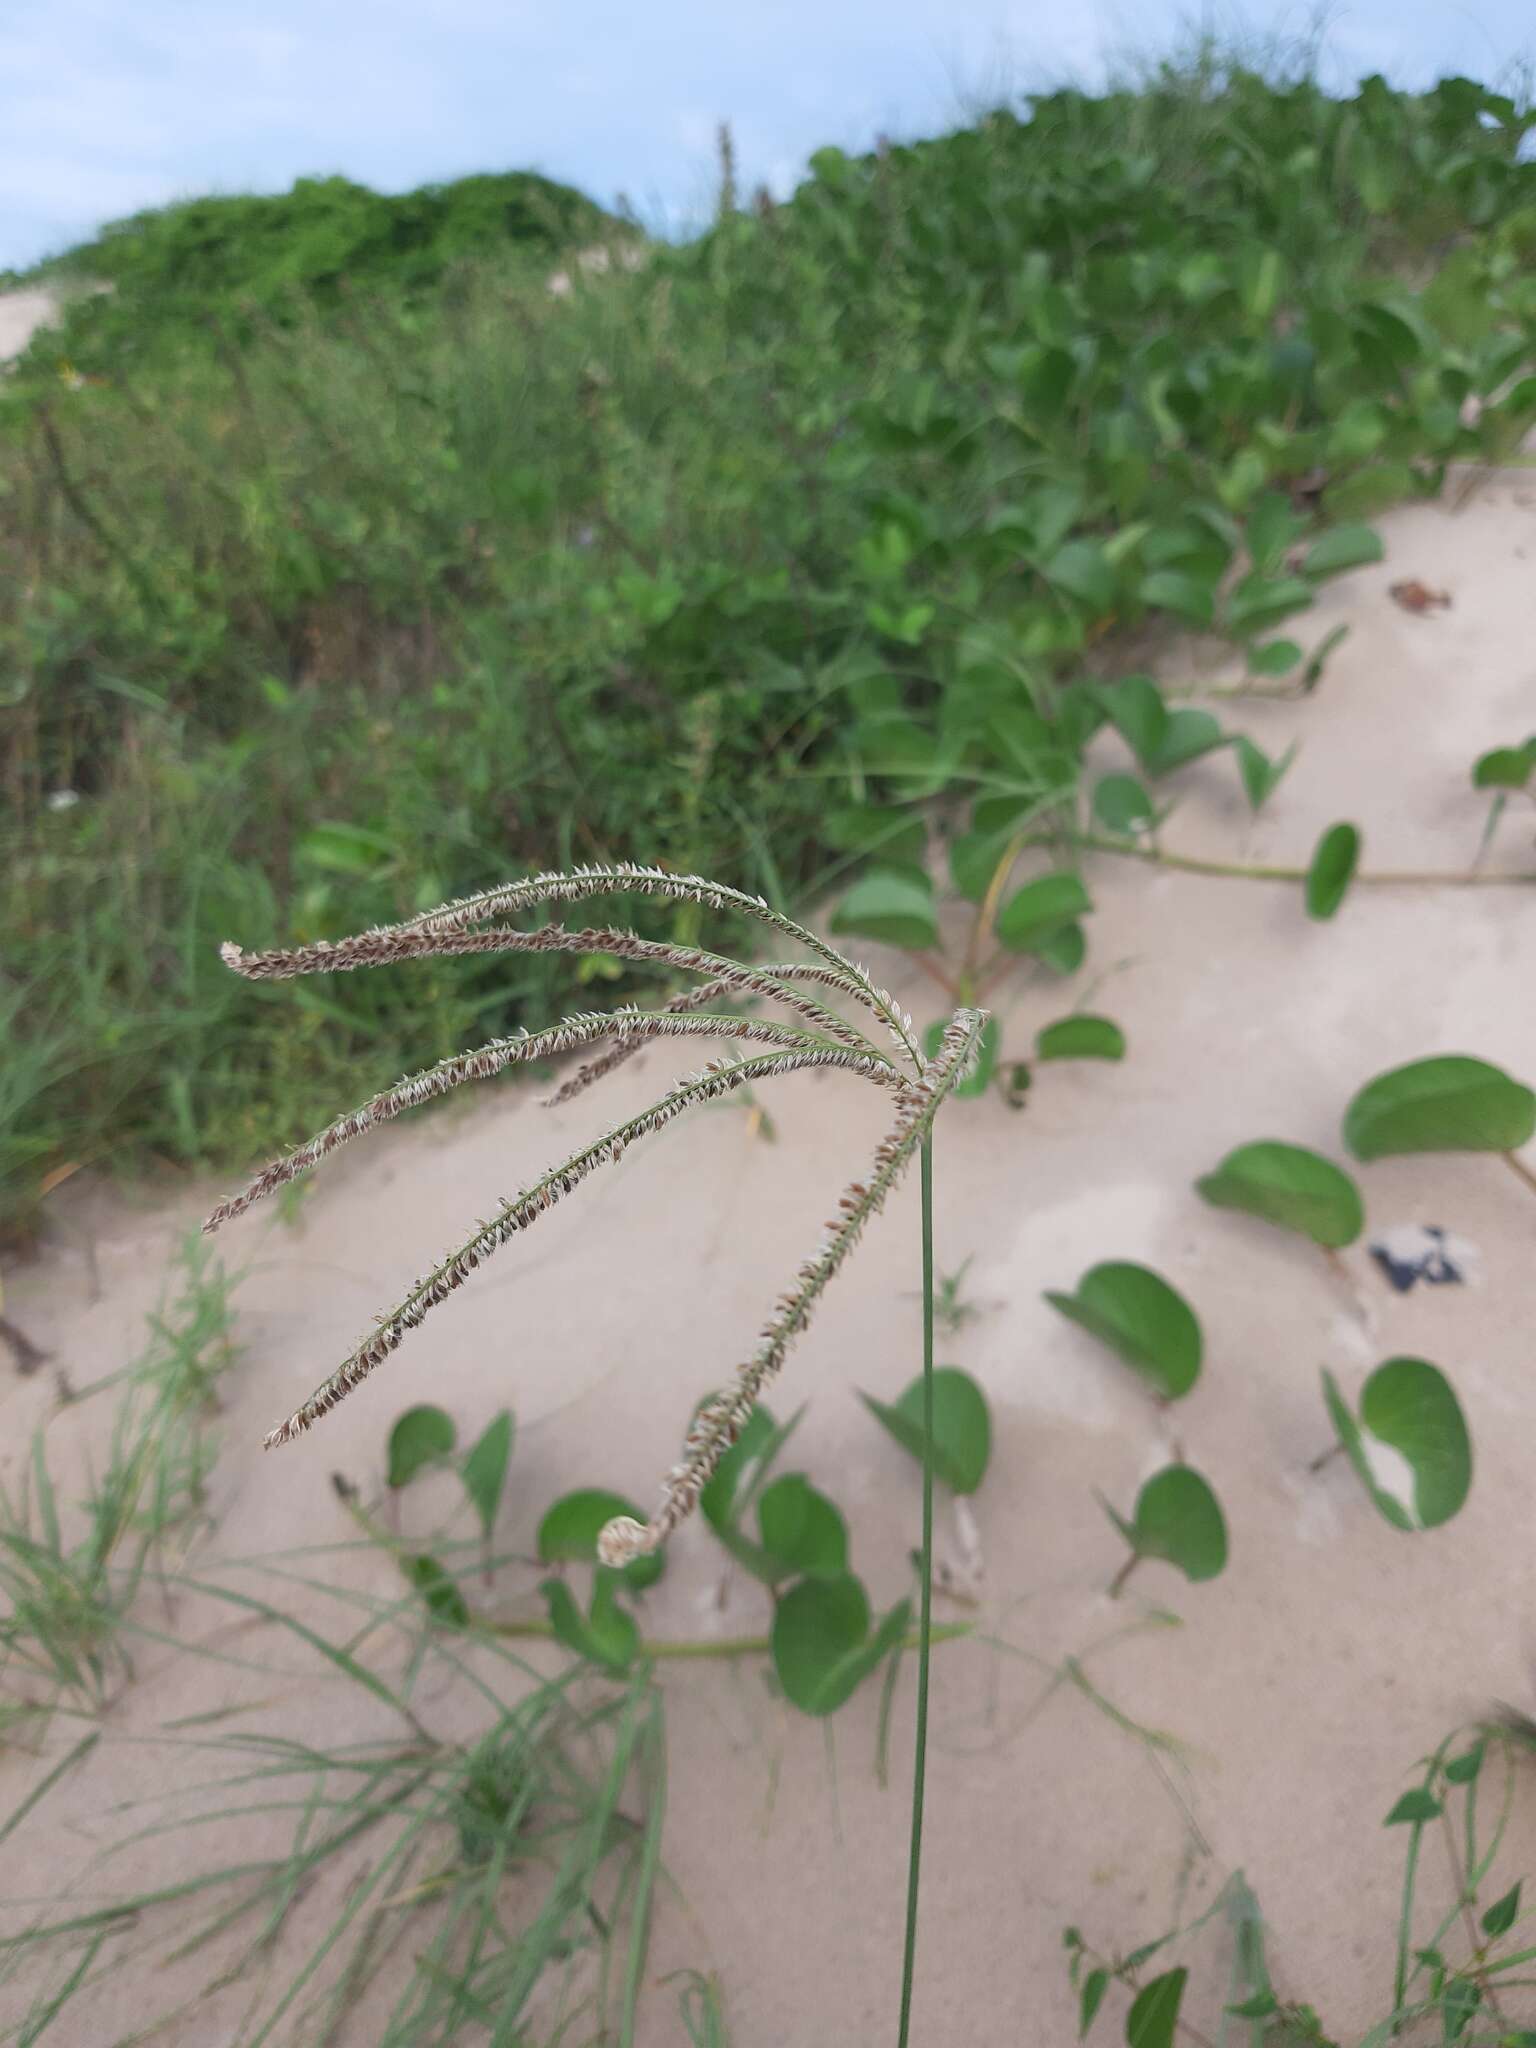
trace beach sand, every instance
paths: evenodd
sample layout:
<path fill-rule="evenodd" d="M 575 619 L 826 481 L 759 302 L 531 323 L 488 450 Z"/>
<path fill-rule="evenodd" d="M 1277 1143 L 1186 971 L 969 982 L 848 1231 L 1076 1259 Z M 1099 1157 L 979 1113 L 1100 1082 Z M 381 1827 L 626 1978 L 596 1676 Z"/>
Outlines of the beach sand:
<path fill-rule="evenodd" d="M 1437 1051 L 1468 1051 L 1536 1077 L 1536 891 L 1511 887 L 1357 886 L 1333 923 L 1308 923 L 1298 888 L 1093 856 L 1089 963 L 1080 986 L 1023 965 L 997 991 L 1007 1057 L 1028 1057 L 1036 1029 L 1081 1001 L 1124 1025 L 1126 1061 L 1039 1064 L 1023 1110 L 986 1098 L 949 1107 L 936 1132 L 937 1259 L 980 1312 L 939 1348 L 985 1387 L 994 1420 L 991 1470 L 973 1505 L 985 1565 L 979 1609 L 938 1602 L 979 1634 L 936 1648 L 915 2041 L 929 2048 L 1074 2040 L 1062 1928 L 1123 1952 L 1205 1907 L 1240 1868 L 1263 1905 L 1278 1990 L 1311 2001 L 1343 2040 L 1388 2009 L 1404 1832 L 1381 1821 L 1440 1738 L 1499 1699 L 1536 1709 L 1528 1508 L 1536 1466 L 1536 1202 L 1496 1157 L 1417 1157 L 1360 1168 L 1371 1229 L 1437 1223 L 1479 1248 L 1478 1284 L 1392 1293 L 1360 1244 L 1344 1254 L 1347 1285 L 1307 1243 L 1202 1204 L 1191 1183 L 1238 1142 L 1273 1135 L 1341 1156 L 1340 1113 L 1379 1069 Z M 489 1264 L 314 1434 L 272 1456 L 259 1442 L 442 1248 L 574 1142 L 698 1062 L 685 1046 L 637 1058 L 597 1094 L 545 1111 L 530 1087 L 491 1082 L 452 1108 L 352 1145 L 320 1171 L 293 1227 L 258 1211 L 215 1241 L 246 1272 L 200 1575 L 265 1595 L 327 1632 L 352 1625 L 326 1598 L 230 1562 L 354 1537 L 330 1473 L 376 1488 L 390 1423 L 412 1401 L 440 1402 L 468 1441 L 508 1403 L 519 1428 L 499 1544 L 528 1551 L 543 1507 L 571 1486 L 600 1483 L 649 1502 L 697 1397 L 727 1375 L 885 1125 L 886 1098 L 834 1073 L 779 1083 L 769 1143 L 740 1104 L 712 1109 L 636 1147 Z M 1337 622 L 1351 626 L 1312 699 L 1216 706 L 1272 754 L 1298 740 L 1299 759 L 1257 819 L 1225 751 L 1171 777 L 1167 849 L 1215 861 L 1302 864 L 1334 820 L 1360 825 L 1364 870 L 1468 870 L 1487 808 L 1468 780 L 1474 756 L 1536 727 L 1536 473 L 1490 477 L 1463 507 L 1410 506 L 1382 519 L 1386 561 L 1336 580 L 1291 631 L 1310 645 Z M 661 1665 L 670 1743 L 665 1866 L 652 1962 L 719 1971 L 735 2048 L 804 2048 L 894 2040 L 905 1876 L 914 1667 L 896 1690 L 889 1790 L 876 1782 L 877 1683 L 823 1728 L 773 1698 L 762 1659 Z M 90 1860 L 121 1826 L 113 1805 L 167 1793 L 188 1771 L 164 1724 L 260 1700 L 236 1725 L 326 1740 L 356 1694 L 294 1643 L 190 1594 L 146 1615 L 173 1640 L 147 1644 L 93 1754 L 25 1818 L 3 1851 L 9 1897 L 149 1883 L 243 1853 L 243 1822 L 141 1844 L 103 1875 Z M 841 1277 L 770 1398 L 779 1416 L 809 1404 L 786 1462 L 835 1494 L 877 1607 L 910 1589 L 918 1468 L 870 1421 L 856 1390 L 893 1398 L 920 1365 L 918 1186 L 913 1174 Z M 55 1194 L 43 1253 L 7 1278 L 8 1311 L 80 1387 L 136 1355 L 175 1241 L 226 1187 L 202 1184 L 135 1200 L 78 1176 Z M 1373 1363 L 1405 1351 L 1439 1362 L 1460 1389 L 1477 1451 L 1471 1500 L 1449 1527 L 1410 1537 L 1378 1517 L 1343 1460 L 1308 1471 L 1329 1440 L 1319 1368 L 1354 1394 Z M 1205 1376 L 1189 1398 L 1160 1415 L 1130 1374 L 1041 1300 L 1102 1259 L 1146 1261 L 1187 1294 L 1206 1330 Z M 1124 1554 L 1094 1491 L 1125 1511 L 1176 1440 L 1226 1504 L 1231 1566 L 1202 1586 L 1148 1563 L 1116 1602 L 1104 1590 Z M 720 1604 L 721 1555 L 703 1527 L 687 1527 L 643 1613 L 648 1634 L 710 1638 L 766 1628 L 767 1596 L 737 1574 Z M 61 1471 L 80 1473 L 108 1418 L 105 1398 L 54 1413 L 53 1370 L 0 1378 L 0 1479 L 13 1486 L 41 1422 Z M 154 1972 L 128 1961 L 54 2027 L 50 2041 L 107 2044 L 198 1986 L 197 1956 Z M 40 1758 L 0 1752 L 1 1818 L 83 1732 L 58 1720 Z M 1115 1709 L 1183 1746 L 1161 1759 L 1053 1670 L 1075 1656 Z M 868 948 L 868 962 L 925 1022 L 946 1002 L 906 959 Z M 242 2003 L 225 1995 L 160 2036 L 169 2043 L 234 2042 Z M 1536 868 L 1530 806 L 1507 814 L 1486 866 Z M 432 1727 L 472 1733 L 482 1705 L 443 1690 L 420 1708 Z M 1536 1816 L 1521 1799 L 1502 1871 L 1536 1873 Z M 647 1996 L 640 2040 L 680 2041 L 674 1989 Z M 1225 1955 L 1213 1934 L 1189 2017 L 1209 2015 L 1225 1988 Z M 383 1971 L 340 2039 L 371 2042 L 395 1978 Z M 1415 617 L 1388 596 L 1404 577 L 1450 593 L 1449 609 Z M 495 1612 L 536 1615 L 535 1572 L 500 1579 Z M 387 1595 L 389 1558 L 351 1552 L 335 1571 Z M 269 1677 L 190 1655 L 179 1639 L 271 1662 Z M 1428 1839 L 1425 1886 L 1438 1905 L 1454 1896 Z M 1128 765 L 1113 736 L 1094 743 L 1105 767 Z M 940 1547 L 959 1544 L 941 1493 Z M 304 1952 L 285 1934 L 273 1972 Z"/>

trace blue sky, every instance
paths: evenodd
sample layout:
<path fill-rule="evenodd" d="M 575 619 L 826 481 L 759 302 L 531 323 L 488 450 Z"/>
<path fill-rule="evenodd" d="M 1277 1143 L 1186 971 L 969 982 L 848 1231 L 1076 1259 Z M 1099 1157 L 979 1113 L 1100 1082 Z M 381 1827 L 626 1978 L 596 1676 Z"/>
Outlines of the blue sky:
<path fill-rule="evenodd" d="M 1107 58 L 1171 45 L 1193 17 L 1180 0 L 1078 0 L 1054 7 L 1004 0 L 539 0 L 0 0 L 0 266 L 21 267 L 136 209 L 199 192 L 285 189 L 297 175 L 338 171 L 388 191 L 484 169 L 535 167 L 609 202 L 623 190 L 652 224 L 678 226 L 705 207 L 716 122 L 733 123 L 744 183 L 790 189 L 809 151 L 828 142 L 865 147 L 877 133 L 928 134 L 952 123 L 970 97 L 998 87 L 1099 81 Z M 1324 26 L 1325 78 L 1339 84 L 1376 69 L 1407 85 L 1453 70 L 1490 80 L 1536 45 L 1531 0 L 1339 0 Z M 1306 8 L 1254 5 L 1205 16 L 1216 28 L 1295 38 L 1314 18 Z"/>

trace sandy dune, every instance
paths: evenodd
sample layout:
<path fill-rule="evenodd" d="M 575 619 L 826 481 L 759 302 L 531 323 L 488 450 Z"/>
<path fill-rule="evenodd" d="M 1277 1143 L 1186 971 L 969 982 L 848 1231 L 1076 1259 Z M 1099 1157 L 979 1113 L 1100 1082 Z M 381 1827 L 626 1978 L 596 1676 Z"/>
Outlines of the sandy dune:
<path fill-rule="evenodd" d="M 24 349 L 36 329 L 56 319 L 60 310 L 59 300 L 47 289 L 28 289 L 0 294 L 0 363 L 10 360 Z"/>
<path fill-rule="evenodd" d="M 1468 1050 L 1536 1075 L 1536 892 L 1505 888 L 1358 888 L 1332 925 L 1308 925 L 1296 887 L 1202 877 L 1102 856 L 1092 863 L 1091 1004 L 1123 1022 L 1127 1062 L 1040 1067 L 1025 1110 L 960 1103 L 939 1127 L 940 1269 L 974 1256 L 966 1292 L 984 1311 L 940 1349 L 982 1379 L 994 1408 L 994 1466 L 974 1505 L 986 1559 L 983 1628 L 1047 1664 L 1088 1650 L 1151 1606 L 1180 1616 L 1090 1657 L 1089 1670 L 1118 1708 L 1188 1746 L 1171 1780 L 1071 1686 L 1044 1701 L 1038 1667 L 978 1640 L 937 1652 L 924 1920 L 915 2038 L 929 2048 L 1074 2039 L 1059 1935 L 1069 1921 L 1108 1947 L 1157 1936 L 1243 1868 L 1270 1919 L 1275 1978 L 1347 2039 L 1387 2007 L 1402 1834 L 1379 1825 L 1419 1757 L 1495 1698 L 1533 1701 L 1528 1509 L 1536 1458 L 1534 1203 L 1496 1159 L 1390 1161 L 1363 1171 L 1371 1226 L 1441 1223 L 1480 1248 L 1481 1284 L 1393 1294 L 1357 1246 L 1347 1290 L 1302 1243 L 1201 1206 L 1190 1181 L 1243 1139 L 1279 1135 L 1337 1154 L 1340 1110 L 1371 1072 L 1435 1050 Z M 694 1399 L 734 1362 L 883 1125 L 884 1101 L 840 1076 L 796 1077 L 772 1101 L 776 1144 L 724 1107 L 640 1146 L 476 1278 L 313 1437 L 267 1458 L 258 1441 L 422 1267 L 501 1194 L 692 1061 L 636 1061 L 596 1097 L 547 1113 L 513 1085 L 355 1147 L 321 1173 L 296 1229 L 254 1218 L 230 1228 L 223 1254 L 252 1266 L 238 1296 L 245 1355 L 225 1422 L 208 1562 L 350 1535 L 328 1474 L 373 1481 L 392 1418 L 416 1398 L 447 1405 L 466 1438 L 509 1401 L 520 1430 L 503 1542 L 526 1549 L 543 1506 L 575 1483 L 611 1484 L 649 1500 Z M 1366 868 L 1467 869 L 1485 813 L 1467 778 L 1475 754 L 1536 727 L 1536 477 L 1503 473 L 1461 509 L 1406 508 L 1383 521 L 1389 559 L 1331 585 L 1301 637 L 1352 624 L 1314 700 L 1219 707 L 1272 753 L 1299 738 L 1300 760 L 1257 821 L 1224 754 L 1182 772 L 1168 847 L 1221 860 L 1305 862 L 1322 827 L 1346 817 L 1363 827 Z M 835 1791 L 823 1731 L 773 1702 L 759 1664 L 665 1666 L 672 1766 L 665 1853 L 683 1902 L 664 1905 L 655 1960 L 721 1970 L 736 2048 L 816 2048 L 892 2038 L 905 1864 L 905 1791 L 874 1780 L 875 1688 L 835 1721 Z M 904 1590 L 919 1498 L 915 1469 L 871 1424 L 854 1390 L 894 1395 L 918 1366 L 916 1182 L 889 1207 L 791 1363 L 774 1406 L 811 1402 L 791 1458 L 844 1505 L 856 1567 L 882 1602 Z M 1114 1256 L 1153 1263 L 1189 1295 L 1205 1322 L 1207 1375 L 1173 1419 L 1185 1450 L 1225 1499 L 1234 1553 L 1226 1576 L 1200 1588 L 1149 1565 L 1118 1604 L 1104 1596 L 1121 1551 L 1092 1490 L 1123 1506 L 1168 1453 L 1167 1428 L 1125 1373 L 1039 1299 Z M 174 1753 L 131 1744 L 168 1720 L 267 1694 L 257 1726 L 324 1734 L 335 1688 L 314 1670 L 269 1686 L 163 1648 L 109 1718 L 100 1750 L 17 1830 L 4 1859 L 32 1893 L 66 1883 L 111 1828 L 108 1804 L 163 1781 Z M 1456 1377 L 1479 1463 L 1468 1508 L 1443 1532 L 1404 1537 L 1373 1515 L 1347 1468 L 1307 1469 L 1328 1438 L 1317 1375 L 1327 1363 L 1353 1392 L 1371 1363 L 1400 1351 L 1432 1357 Z M 8 1282 L 9 1311 L 82 1383 L 133 1355 L 173 1239 L 223 1189 L 199 1187 L 153 1210 L 70 1184 L 51 1250 Z M 740 1581 L 720 1608 L 718 1552 L 689 1528 L 647 1610 L 653 1632 L 705 1636 L 762 1627 L 765 1601 Z M 0 1381 L 0 1476 L 10 1481 L 52 1396 L 46 1375 Z M 999 999 L 1014 1056 L 1077 995 L 1022 967 Z M 125 1969 L 77 2042 L 110 2040 L 123 2012 L 170 2005 L 177 1973 L 140 1981 Z M 1489 864 L 1534 867 L 1530 814 L 1506 819 Z M 1450 592 L 1448 611 L 1415 618 L 1387 596 L 1404 576 Z M 16 1806 L 43 1766 L 0 1756 L 0 1815 Z M 943 1002 L 901 959 L 878 959 L 922 1018 Z M 1505 1879 L 1536 1870 L 1536 1815 L 1519 1813 Z M 671 1993 L 657 1994 L 643 2039 L 680 2039 Z M 899 1690 L 892 1754 L 908 1765 L 911 1673 Z M 166 2040 L 232 2039 L 205 2013 Z M 500 1591 L 506 1613 L 537 1611 L 527 1579 Z M 60 1450 L 98 1415 L 84 1408 L 54 1424 Z M 91 1300 L 83 1238 L 91 1240 L 102 1288 Z M 366 2000 L 348 2039 L 371 2039 Z"/>

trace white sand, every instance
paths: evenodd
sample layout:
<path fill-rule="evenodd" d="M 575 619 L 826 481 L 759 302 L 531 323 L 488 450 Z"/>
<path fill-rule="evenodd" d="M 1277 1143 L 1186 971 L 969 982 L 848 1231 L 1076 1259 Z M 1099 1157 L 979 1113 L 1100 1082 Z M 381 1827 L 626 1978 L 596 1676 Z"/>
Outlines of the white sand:
<path fill-rule="evenodd" d="M 57 319 L 61 305 L 55 294 L 45 289 L 28 289 L 0 294 L 0 364 L 21 353 L 37 329 Z"/>
<path fill-rule="evenodd" d="M 953 1106 L 937 1135 L 940 1269 L 975 1254 L 966 1292 L 990 1309 L 940 1348 L 985 1383 L 996 1425 L 992 1471 L 974 1506 L 987 1566 L 982 1626 L 1048 1663 L 1085 1651 L 1151 1603 L 1183 1618 L 1089 1660 L 1120 1709 L 1186 1743 L 1192 1829 L 1145 1754 L 1066 1685 L 1033 1716 L 1038 1669 L 978 1642 L 938 1650 L 916 2039 L 926 2048 L 1074 2039 L 1061 1928 L 1126 1949 L 1213 1897 L 1229 1870 L 1244 1868 L 1270 1919 L 1275 1979 L 1347 2039 L 1387 2007 L 1402 1835 L 1379 1825 L 1419 1757 L 1495 1698 L 1533 1704 L 1528 1529 L 1536 1424 L 1530 1345 L 1536 1207 L 1496 1159 L 1390 1161 L 1362 1171 L 1371 1224 L 1441 1223 L 1481 1248 L 1482 1285 L 1391 1293 L 1360 1245 L 1345 1258 L 1373 1325 L 1306 1245 L 1200 1204 L 1190 1182 L 1236 1142 L 1273 1134 L 1339 1154 L 1339 1113 L 1360 1081 L 1392 1062 L 1460 1049 L 1536 1073 L 1536 894 L 1508 888 L 1357 889 L 1332 925 L 1308 924 L 1296 888 L 1196 877 L 1104 857 L 1091 863 L 1093 1006 L 1120 1019 L 1131 1040 L 1126 1063 L 1043 1066 L 1022 1114 L 986 1101 Z M 353 1148 L 321 1174 L 296 1232 L 248 1218 L 221 1241 L 225 1258 L 254 1262 L 237 1300 L 247 1355 L 230 1391 L 210 1558 L 348 1538 L 330 1471 L 374 1483 L 389 1423 L 413 1399 L 442 1402 L 467 1440 L 506 1401 L 520 1428 L 502 1543 L 527 1548 L 542 1507 L 572 1484 L 607 1483 L 649 1500 L 694 1399 L 732 1365 L 883 1125 L 885 1100 L 838 1076 L 797 1077 L 771 1099 L 780 1142 L 755 1139 L 741 1109 L 717 1109 L 635 1150 L 476 1278 L 310 1439 L 265 1458 L 258 1439 L 485 1206 L 690 1060 L 637 1061 L 596 1098 L 548 1114 L 516 1085 Z M 1406 508 L 1383 521 L 1389 560 L 1332 584 L 1298 638 L 1353 626 L 1313 701 L 1220 707 L 1271 752 L 1300 737 L 1301 759 L 1257 822 L 1224 755 L 1182 772 L 1168 846 L 1216 858 L 1302 863 L 1329 822 L 1358 821 L 1368 868 L 1465 869 L 1486 808 L 1467 778 L 1473 756 L 1536 726 L 1536 479 L 1504 474 L 1460 511 Z M 720 1969 L 736 2048 L 808 2048 L 893 2039 L 905 1863 L 912 1672 L 899 1689 L 890 1792 L 874 1782 L 875 1687 L 835 1720 L 835 1797 L 822 1729 L 773 1703 L 758 1664 L 663 1666 L 672 1760 L 665 1856 L 688 1907 L 663 1906 L 655 1961 Z M 855 1388 L 895 1395 L 919 1361 L 915 1177 L 841 1279 L 774 1398 L 779 1413 L 811 1400 L 789 1462 L 832 1490 L 849 1515 L 854 1561 L 880 1603 L 900 1594 L 917 1525 L 917 1472 L 864 1415 Z M 1117 1606 L 1103 1596 L 1121 1553 L 1092 1489 L 1124 1507 L 1167 1452 L 1167 1431 L 1127 1375 L 1039 1300 L 1108 1257 L 1147 1260 L 1189 1294 L 1207 1331 L 1207 1376 L 1170 1421 L 1226 1503 L 1234 1554 L 1225 1578 L 1200 1588 L 1149 1565 Z M 266 1638 L 286 1681 L 254 1678 L 152 1649 L 97 1753 L 6 1844 L 7 1895 L 65 1884 L 111 1830 L 108 1803 L 171 1782 L 174 1754 L 124 1743 L 169 1719 L 261 1694 L 266 1727 L 331 1736 L 336 1687 Z M 1407 1350 L 1448 1368 L 1468 1409 L 1479 1465 L 1469 1506 L 1445 1531 L 1408 1538 L 1379 1520 L 1342 1463 L 1307 1474 L 1328 1435 L 1317 1379 L 1327 1363 L 1353 1392 L 1371 1362 Z M 56 1246 L 8 1283 L 9 1311 L 82 1383 L 133 1355 L 171 1243 L 220 1188 L 148 1210 L 73 1183 L 59 1192 Z M 762 1627 L 766 1603 L 741 1583 L 717 1609 L 718 1552 L 690 1528 L 646 1614 L 653 1633 L 709 1635 Z M 62 2041 L 97 2043 L 199 1981 L 181 1972 L 122 1977 Z M 0 1476 L 10 1483 L 51 1395 L 46 1375 L 0 1382 Z M 1076 996 L 1021 968 L 999 996 L 1012 1056 Z M 1449 612 L 1412 618 L 1386 596 L 1407 575 L 1452 593 Z M 1489 864 L 1533 867 L 1530 813 L 1507 817 Z M 37 1781 L 39 1764 L 0 1757 L 0 1817 Z M 925 1018 L 942 1003 L 899 959 L 876 959 Z M 131 1858 L 124 1883 L 188 1867 L 176 1844 Z M 1536 1824 L 1520 1815 L 1505 1879 L 1536 1870 Z M 680 2040 L 672 1992 L 656 1993 L 643 2039 Z M 205 2014 L 167 2041 L 231 2039 Z M 90 1301 L 80 1233 L 93 1239 L 103 1295 Z M 185 1604 L 176 1626 L 206 1637 L 218 1619 Z M 101 1402 L 56 1424 L 60 1447 L 94 1415 Z M 293 1594 L 297 1612 L 338 1627 L 325 1603 Z M 1446 1899 L 1443 1868 L 1426 1846 L 1431 1896 Z M 1212 1946 L 1202 2003 L 1226 1982 Z M 506 1611 L 537 1611 L 514 1575 Z M 229 1829 L 199 1853 L 241 1852 Z M 348 2039 L 369 2041 L 368 2003 Z M 79 1732 L 59 1723 L 50 1758 Z"/>

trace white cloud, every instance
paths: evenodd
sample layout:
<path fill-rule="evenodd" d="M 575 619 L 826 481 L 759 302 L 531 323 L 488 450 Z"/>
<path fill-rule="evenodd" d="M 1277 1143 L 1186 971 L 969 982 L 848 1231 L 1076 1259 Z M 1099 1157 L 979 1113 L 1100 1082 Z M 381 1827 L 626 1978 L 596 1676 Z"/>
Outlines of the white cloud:
<path fill-rule="evenodd" d="M 825 143 L 867 148 L 878 133 L 932 133 L 1004 89 L 1100 77 L 1106 56 L 1177 42 L 1188 16 L 1184 0 L 1091 0 L 1046 14 L 1025 0 L 763 0 L 749 9 L 722 8 L 717 0 L 563 0 L 433 0 L 264 0 L 256 16 L 221 0 L 6 0 L 0 31 L 0 263 L 21 264 L 114 216 L 180 193 L 224 189 L 285 189 L 297 175 L 337 170 L 392 190 L 477 169 L 534 166 L 610 200 L 622 187 L 654 213 L 707 209 L 718 120 L 732 122 L 743 186 L 791 187 L 809 153 Z M 1326 63 L 1341 80 L 1378 67 L 1410 84 L 1449 67 L 1494 76 L 1530 34 L 1528 0 L 1476 0 L 1474 12 L 1446 11 L 1442 0 L 1357 0 L 1331 26 Z M 1227 16 L 1230 27 L 1297 33 L 1307 25 L 1302 0 L 1254 2 Z"/>

